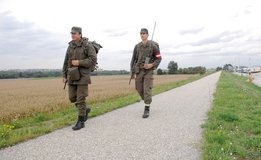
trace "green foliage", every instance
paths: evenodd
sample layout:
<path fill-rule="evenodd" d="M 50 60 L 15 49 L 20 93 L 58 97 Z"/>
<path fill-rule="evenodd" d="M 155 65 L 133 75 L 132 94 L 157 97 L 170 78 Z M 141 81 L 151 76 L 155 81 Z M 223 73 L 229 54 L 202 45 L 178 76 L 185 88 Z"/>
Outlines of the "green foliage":
<path fill-rule="evenodd" d="M 157 70 L 157 75 L 166 75 L 168 73 L 160 68 Z"/>
<path fill-rule="evenodd" d="M 31 70 L 14 70 L 0 71 L 0 79 L 9 79 L 26 78 L 40 78 L 57 77 L 61 77 L 62 75 L 62 71 L 58 69 L 52 69 L 48 70 L 44 69 L 33 69 Z M 95 75 L 124 75 L 129 74 L 129 72 L 125 70 L 105 70 L 101 71 L 96 71 L 90 74 Z"/>
<path fill-rule="evenodd" d="M 15 127 L 14 125 L 4 125 L 0 127 L 0 137 L 2 141 L 2 143 L 6 143 L 6 140 L 7 142 L 10 137 L 10 134 Z"/>
<path fill-rule="evenodd" d="M 168 74 L 176 74 L 178 69 L 178 64 L 176 62 L 172 61 L 170 61 L 168 65 L 168 71 L 169 69 Z"/>
<path fill-rule="evenodd" d="M 216 71 L 218 71 L 222 70 L 222 67 L 218 67 L 217 66 Z"/>
<path fill-rule="evenodd" d="M 131 73 L 125 70 L 103 70 L 101 71 L 93 71 L 95 72 L 91 74 L 95 75 L 125 75 Z"/>
<path fill-rule="evenodd" d="M 0 71 L 0 79 L 8 79 L 25 78 L 34 78 L 51 77 L 58 77 L 62 76 L 62 71 L 60 70 L 8 70 L 6 71 Z"/>
<path fill-rule="evenodd" d="M 179 68 L 178 73 L 181 74 L 201 74 L 201 75 L 206 73 L 206 68 L 201 66 L 197 66 L 195 67 L 181 68 Z"/>
<path fill-rule="evenodd" d="M 223 70 L 228 71 L 232 71 L 233 70 L 233 66 L 230 64 L 226 64 L 223 66 Z"/>
<path fill-rule="evenodd" d="M 245 77 L 241 77 L 233 74 L 229 72 L 222 72 L 219 82 L 218 82 L 212 109 L 208 114 L 208 121 L 203 125 L 204 131 L 204 140 L 203 149 L 204 151 L 203 158 L 207 160 L 224 159 L 231 160 L 235 159 L 240 160 L 260 160 L 261 158 L 261 96 L 261 87 L 251 84 L 247 83 Z"/>
<path fill-rule="evenodd" d="M 164 74 L 163 70 L 159 68 L 157 71 L 157 75 L 163 75 Z"/>

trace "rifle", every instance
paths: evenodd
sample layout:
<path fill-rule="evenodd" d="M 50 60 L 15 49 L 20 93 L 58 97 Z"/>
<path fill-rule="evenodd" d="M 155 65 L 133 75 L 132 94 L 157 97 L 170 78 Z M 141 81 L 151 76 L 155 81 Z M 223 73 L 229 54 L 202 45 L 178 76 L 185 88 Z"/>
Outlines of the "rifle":
<path fill-rule="evenodd" d="M 135 76 L 135 72 L 133 72 L 135 68 L 135 64 L 137 60 L 133 63 L 133 65 L 131 71 L 132 72 L 131 75 L 129 82 L 129 86 L 131 82 L 131 81 L 134 77 Z"/>
<path fill-rule="evenodd" d="M 153 39 L 156 26 L 156 20 L 155 22 L 152 35 L 151 42 Z M 129 81 L 129 86 L 131 82 L 131 81 L 135 75 L 135 73 L 133 72 L 132 73 Z M 136 60 L 133 64 L 132 69 L 131 67 L 131 71 L 132 71 L 135 69 L 135 63 L 138 61 Z M 148 61 L 147 59 L 146 61 Z"/>
<path fill-rule="evenodd" d="M 64 89 L 65 90 L 68 80 L 66 80 L 64 84 L 63 90 Z"/>
<path fill-rule="evenodd" d="M 156 26 L 156 20 L 155 22 L 152 35 L 151 42 L 153 39 Z"/>

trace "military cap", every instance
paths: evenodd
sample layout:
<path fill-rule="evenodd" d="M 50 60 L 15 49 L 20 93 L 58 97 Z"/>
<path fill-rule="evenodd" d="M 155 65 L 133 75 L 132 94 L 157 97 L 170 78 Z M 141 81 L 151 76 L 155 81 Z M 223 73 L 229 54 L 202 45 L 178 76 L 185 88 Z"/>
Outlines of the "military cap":
<path fill-rule="evenodd" d="M 140 33 L 144 33 L 148 34 L 148 29 L 144 28 L 142 28 L 140 32 Z"/>
<path fill-rule="evenodd" d="M 71 33 L 80 33 L 81 35 L 82 31 L 82 29 L 83 28 L 79 27 L 74 26 L 73 28 L 72 26 Z"/>

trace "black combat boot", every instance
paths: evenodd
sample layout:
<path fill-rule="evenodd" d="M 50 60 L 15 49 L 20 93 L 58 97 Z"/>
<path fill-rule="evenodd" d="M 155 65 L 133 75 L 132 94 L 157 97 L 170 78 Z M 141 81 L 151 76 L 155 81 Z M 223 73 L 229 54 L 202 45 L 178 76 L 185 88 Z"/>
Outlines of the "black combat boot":
<path fill-rule="evenodd" d="M 84 117 L 84 121 L 85 123 L 88 119 L 88 114 L 90 113 L 91 109 L 92 108 L 87 108 L 86 111 L 86 116 Z"/>
<path fill-rule="evenodd" d="M 150 106 L 145 106 L 143 117 L 144 118 L 148 118 L 150 113 L 149 114 L 150 110 Z"/>
<path fill-rule="evenodd" d="M 78 120 L 74 127 L 71 128 L 74 130 L 80 130 L 80 129 L 85 127 L 84 121 L 85 117 L 86 116 L 78 116 Z"/>

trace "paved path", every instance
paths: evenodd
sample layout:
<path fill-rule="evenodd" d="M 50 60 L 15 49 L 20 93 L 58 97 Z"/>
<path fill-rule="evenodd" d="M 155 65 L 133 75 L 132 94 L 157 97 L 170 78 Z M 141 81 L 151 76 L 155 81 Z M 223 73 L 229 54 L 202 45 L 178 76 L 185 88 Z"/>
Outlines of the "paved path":
<path fill-rule="evenodd" d="M 255 73 L 253 74 L 254 80 L 253 82 L 257 85 L 261 87 L 261 72 L 259 73 Z"/>
<path fill-rule="evenodd" d="M 143 103 L 136 103 L 95 118 L 88 120 L 85 128 L 79 131 L 72 131 L 71 127 L 67 127 L 37 138 L 0 151 L 0 160 L 7 160 L 26 159 L 31 160 L 58 160 L 77 159 L 82 160 L 86 159 L 111 160 L 139 159 L 144 160 L 177 160 L 193 160 L 200 159 L 200 147 L 202 134 L 202 130 L 200 126 L 206 118 L 206 112 L 210 109 L 213 96 L 220 73 L 219 72 L 199 80 L 172 90 L 153 97 L 153 101 L 151 115 L 148 119 L 142 119 Z"/>

